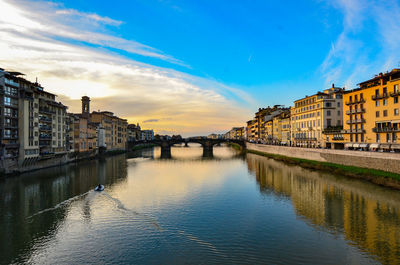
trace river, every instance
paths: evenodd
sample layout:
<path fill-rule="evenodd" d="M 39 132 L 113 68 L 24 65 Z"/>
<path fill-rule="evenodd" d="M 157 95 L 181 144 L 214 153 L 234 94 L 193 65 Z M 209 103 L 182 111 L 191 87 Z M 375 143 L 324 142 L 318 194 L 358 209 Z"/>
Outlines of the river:
<path fill-rule="evenodd" d="M 172 159 L 161 159 L 159 147 L 111 157 L 101 160 L 93 160 L 38 171 L 0 180 L 0 264 L 224 264 L 400 264 L 400 192 L 358 180 L 286 164 L 253 154 L 242 155 L 228 146 L 214 147 L 214 158 L 202 158 L 202 147 L 193 144 L 189 147 L 172 147 Z M 94 187 L 99 183 L 105 184 L 105 192 L 93 192 Z"/>

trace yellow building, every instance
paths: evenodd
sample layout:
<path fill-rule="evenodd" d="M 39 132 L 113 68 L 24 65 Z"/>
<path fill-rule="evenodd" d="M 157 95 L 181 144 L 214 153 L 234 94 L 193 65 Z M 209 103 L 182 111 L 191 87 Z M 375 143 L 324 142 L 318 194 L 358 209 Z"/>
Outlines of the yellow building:
<path fill-rule="evenodd" d="M 284 112 L 277 117 L 278 118 L 279 134 L 280 132 L 279 139 L 279 144 L 282 145 L 290 145 L 290 110 L 287 110 L 289 111 Z"/>
<path fill-rule="evenodd" d="M 247 121 L 246 132 L 246 140 L 251 142 L 255 142 L 256 140 L 256 128 L 257 121 L 254 119 L 252 120 Z"/>
<path fill-rule="evenodd" d="M 126 119 L 122 119 L 116 116 L 112 112 L 106 111 L 98 111 L 100 112 L 93 111 L 90 115 L 91 122 L 96 123 L 100 125 L 104 128 L 105 132 L 105 142 L 107 150 L 122 150 L 126 149 L 127 135 L 127 126 L 128 124 Z"/>
<path fill-rule="evenodd" d="M 331 138 L 322 135 L 326 129 L 341 128 L 343 119 L 343 111 L 342 96 L 345 89 L 333 86 L 332 87 L 321 92 L 319 92 L 311 96 L 307 96 L 294 102 L 294 107 L 291 108 L 291 141 L 293 146 L 314 147 L 324 147 L 331 148 L 332 145 Z"/>
<path fill-rule="evenodd" d="M 269 120 L 265 121 L 265 134 L 264 138 L 267 144 L 273 144 L 274 136 L 273 128 L 274 128 L 273 124 L 273 120 L 271 119 L 267 119 Z"/>
<path fill-rule="evenodd" d="M 344 136 L 345 148 L 354 149 L 360 148 L 374 150 L 391 150 L 400 151 L 400 145 L 397 143 L 400 131 L 399 100 L 400 93 L 399 89 L 400 81 L 400 69 L 393 69 L 391 72 L 381 73 L 373 78 L 359 84 L 359 88 L 355 89 L 344 94 L 345 109 L 345 120 L 343 134 Z"/>

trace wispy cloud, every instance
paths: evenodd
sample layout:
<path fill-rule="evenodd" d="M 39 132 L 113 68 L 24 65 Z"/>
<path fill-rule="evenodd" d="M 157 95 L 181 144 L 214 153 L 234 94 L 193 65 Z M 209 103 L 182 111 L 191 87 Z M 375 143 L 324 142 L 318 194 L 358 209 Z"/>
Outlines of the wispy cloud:
<path fill-rule="evenodd" d="M 92 13 L 88 13 L 80 12 L 76 10 L 72 9 L 65 9 L 61 10 L 57 10 L 55 14 L 59 14 L 71 16 L 76 16 L 86 18 L 98 22 L 114 26 L 118 26 L 122 24 L 123 22 L 121 21 L 112 19 L 108 17 L 104 17 L 97 15 L 99 14 Z"/>
<path fill-rule="evenodd" d="M 376 0 L 372 1 L 362 0 L 329 0 L 324 2 L 343 13 L 343 28 L 341 33 L 333 43 L 331 48 L 320 68 L 325 77 L 326 85 L 338 81 L 343 82 L 346 87 L 353 87 L 358 83 L 380 72 L 387 71 L 394 67 L 397 67 L 400 60 L 400 55 L 397 53 L 400 48 L 400 20 L 394 18 L 400 17 L 400 11 L 399 2 L 395 0 Z"/>
<path fill-rule="evenodd" d="M 191 135 L 207 133 L 211 131 L 223 131 L 233 126 L 240 125 L 251 115 L 247 108 L 240 107 L 239 102 L 243 105 L 252 100 L 250 96 L 243 100 L 247 93 L 228 87 L 213 80 L 209 80 L 185 74 L 172 69 L 157 67 L 121 57 L 117 54 L 82 44 L 77 41 L 122 49 L 126 51 L 173 62 L 179 61 L 149 46 L 103 33 L 102 24 L 117 25 L 120 21 L 66 9 L 59 4 L 43 2 L 10 1 L 0 0 L 0 8 L 7 15 L 0 17 L 0 66 L 9 69 L 14 69 L 26 73 L 28 79 L 34 80 L 37 76 L 46 89 L 59 95 L 58 99 L 70 106 L 69 111 L 80 112 L 80 96 L 87 95 L 92 97 L 92 109 L 110 110 L 134 123 L 145 121 L 158 131 L 166 131 Z M 66 19 L 70 15 L 82 18 L 82 23 Z M 148 122 L 156 116 L 158 122 Z M 31 10 L 25 10 L 28 5 Z M 33 8 L 37 12 L 30 12 Z"/>
<path fill-rule="evenodd" d="M 143 123 L 152 123 L 157 122 L 160 120 L 158 119 L 147 119 L 149 120 L 144 120 Z"/>

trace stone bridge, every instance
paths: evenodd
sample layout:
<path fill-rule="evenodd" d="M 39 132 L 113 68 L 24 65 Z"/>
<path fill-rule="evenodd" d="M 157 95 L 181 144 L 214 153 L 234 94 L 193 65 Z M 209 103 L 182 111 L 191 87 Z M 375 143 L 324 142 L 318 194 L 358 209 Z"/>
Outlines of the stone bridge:
<path fill-rule="evenodd" d="M 189 143 L 196 143 L 200 144 L 203 148 L 203 157 L 213 157 L 213 147 L 222 143 L 235 143 L 239 145 L 244 149 L 246 148 L 246 144 L 244 140 L 224 139 L 219 139 L 197 138 L 181 138 L 183 139 L 158 140 L 142 141 L 138 141 L 129 143 L 129 149 L 132 149 L 134 146 L 144 144 L 153 144 L 161 147 L 161 158 L 167 158 L 171 157 L 171 147 L 176 144 L 180 144 L 184 143 L 187 147 Z"/>

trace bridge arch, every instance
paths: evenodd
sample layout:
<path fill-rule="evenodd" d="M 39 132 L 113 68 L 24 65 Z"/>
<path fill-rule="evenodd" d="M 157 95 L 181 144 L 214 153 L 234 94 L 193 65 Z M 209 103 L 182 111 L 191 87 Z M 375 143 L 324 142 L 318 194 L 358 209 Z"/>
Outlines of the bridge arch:
<path fill-rule="evenodd" d="M 161 147 L 161 158 L 171 158 L 171 147 L 176 144 L 184 143 L 186 147 L 188 143 L 196 143 L 200 144 L 203 148 L 203 157 L 213 157 L 213 147 L 218 144 L 226 142 L 232 142 L 240 145 L 244 150 L 246 147 L 244 140 L 221 139 L 197 138 L 184 138 L 180 139 L 160 140 L 141 141 L 135 142 L 130 144 L 130 148 L 137 145 L 147 143 L 156 145 Z"/>

